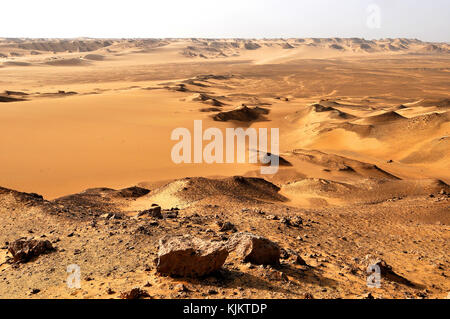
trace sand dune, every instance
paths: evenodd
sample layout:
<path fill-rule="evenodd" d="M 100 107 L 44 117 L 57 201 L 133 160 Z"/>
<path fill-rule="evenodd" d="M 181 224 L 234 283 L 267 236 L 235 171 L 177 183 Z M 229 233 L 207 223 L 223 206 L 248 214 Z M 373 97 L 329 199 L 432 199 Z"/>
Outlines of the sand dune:
<path fill-rule="evenodd" d="M 225 104 L 225 103 L 219 100 L 219 99 L 223 97 L 217 97 L 213 96 L 203 93 L 198 93 L 200 94 L 196 94 L 185 100 L 190 101 L 196 101 L 216 107 L 221 107 L 227 104 Z M 218 109 L 219 111 L 221 110 L 219 109 Z"/>
<path fill-rule="evenodd" d="M 435 106 L 441 108 L 449 108 L 450 106 L 450 99 L 446 98 L 448 99 L 436 100 L 428 99 L 422 100 L 412 104 L 413 105 L 423 106 L 428 107 Z"/>
<path fill-rule="evenodd" d="M 355 116 L 353 116 L 347 113 L 341 111 L 335 108 L 331 107 L 327 107 L 320 104 L 315 104 L 313 105 L 312 105 L 309 112 L 315 112 L 319 113 L 324 112 L 330 112 L 330 117 L 334 118 L 349 119 L 355 118 Z"/>
<path fill-rule="evenodd" d="M 111 45 L 113 43 L 108 40 L 46 40 L 17 39 L 10 43 L 6 44 L 12 48 L 16 48 L 24 50 L 42 51 L 59 52 L 71 51 L 74 52 L 81 52 L 94 51 Z"/>
<path fill-rule="evenodd" d="M 139 39 L 135 40 L 117 39 L 98 40 L 94 39 L 5 39 L 0 42 L 0 58 L 19 58 L 27 63 L 31 59 L 35 62 L 43 62 L 50 56 L 57 56 L 69 60 L 81 52 L 91 52 L 86 59 L 93 61 L 101 61 L 108 57 L 114 58 L 137 54 L 150 56 L 158 59 L 158 53 L 165 49 L 174 61 L 198 59 L 198 60 L 223 59 L 249 59 L 264 63 L 276 60 L 294 60 L 300 58 L 308 58 L 376 54 L 448 54 L 450 50 L 446 43 L 427 43 L 409 39 L 392 39 L 368 40 L 355 38 L 349 39 L 331 38 L 315 39 L 278 39 L 256 40 L 234 39 Z M 268 59 L 268 54 L 274 57 Z"/>
<path fill-rule="evenodd" d="M 341 172 L 356 173 L 365 178 L 372 177 L 370 178 L 389 179 L 398 179 L 398 178 L 387 172 L 381 169 L 375 165 L 347 158 L 337 155 L 324 153 L 319 151 L 294 150 L 292 155 L 303 160 L 320 165 L 327 169 Z"/>
<path fill-rule="evenodd" d="M 312 195 L 316 196 L 325 195 L 325 197 L 339 197 L 346 196 L 357 188 L 348 184 L 337 182 L 321 179 L 302 179 L 304 180 L 288 183 L 282 187 L 282 191 L 293 196 L 299 196 Z"/>
<path fill-rule="evenodd" d="M 401 160 L 401 162 L 406 163 L 422 163 L 442 161 L 448 163 L 449 163 L 450 157 L 448 151 L 450 147 L 450 136 L 443 136 L 445 137 L 438 138 L 431 141 L 422 146 L 420 149 L 413 152 L 406 157 Z M 450 169 L 450 163 L 446 166 Z"/>
<path fill-rule="evenodd" d="M 45 62 L 45 64 L 53 66 L 82 66 L 87 65 L 90 63 L 87 61 L 83 60 L 79 58 L 73 58 L 69 59 L 61 59 L 53 60 Z"/>
<path fill-rule="evenodd" d="M 360 123 L 374 125 L 387 124 L 393 122 L 397 122 L 402 120 L 405 119 L 404 117 L 394 111 L 390 111 L 392 112 L 388 112 L 377 115 L 370 116 L 365 118 Z"/>
<path fill-rule="evenodd" d="M 83 57 L 85 58 L 83 59 L 98 61 L 103 61 L 105 58 L 105 56 L 98 54 L 89 54 Z"/>

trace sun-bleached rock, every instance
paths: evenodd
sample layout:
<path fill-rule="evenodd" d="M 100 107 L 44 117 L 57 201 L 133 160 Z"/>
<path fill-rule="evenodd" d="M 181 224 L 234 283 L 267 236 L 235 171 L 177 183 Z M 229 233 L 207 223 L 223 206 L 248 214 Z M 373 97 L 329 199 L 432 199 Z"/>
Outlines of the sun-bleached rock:
<path fill-rule="evenodd" d="M 225 245 L 220 242 L 214 242 L 197 238 L 190 235 L 180 235 L 172 236 L 168 235 L 160 239 L 159 244 L 159 249 L 157 261 L 157 272 L 173 276 L 190 277 L 200 277 L 211 273 L 220 269 L 224 263 L 228 255 L 228 251 Z"/>
<path fill-rule="evenodd" d="M 244 262 L 248 262 L 260 265 L 274 265 L 279 264 L 279 260 L 281 251 L 279 245 L 266 238 L 247 232 L 241 232 L 233 235 L 228 241 L 227 246 L 230 251 L 234 251 L 239 258 Z"/>

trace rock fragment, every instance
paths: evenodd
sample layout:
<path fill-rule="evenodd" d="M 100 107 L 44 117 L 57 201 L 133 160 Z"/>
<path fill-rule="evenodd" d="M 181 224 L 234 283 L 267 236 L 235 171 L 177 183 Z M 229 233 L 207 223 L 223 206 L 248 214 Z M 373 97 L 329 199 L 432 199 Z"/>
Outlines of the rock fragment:
<path fill-rule="evenodd" d="M 145 215 L 155 218 L 160 219 L 164 218 L 161 212 L 161 208 L 159 205 L 153 204 L 151 208 L 150 209 L 139 212 L 137 216 L 139 217 Z"/>
<path fill-rule="evenodd" d="M 120 294 L 120 298 L 123 299 L 131 299 L 129 300 L 137 299 L 146 298 L 151 296 L 145 291 L 140 288 L 134 288 L 129 291 L 123 292 Z"/>
<path fill-rule="evenodd" d="M 230 251 L 234 251 L 243 262 L 248 262 L 259 265 L 277 265 L 279 262 L 281 251 L 279 246 L 275 243 L 266 238 L 246 232 L 241 232 L 233 235 L 228 241 L 227 246 Z"/>

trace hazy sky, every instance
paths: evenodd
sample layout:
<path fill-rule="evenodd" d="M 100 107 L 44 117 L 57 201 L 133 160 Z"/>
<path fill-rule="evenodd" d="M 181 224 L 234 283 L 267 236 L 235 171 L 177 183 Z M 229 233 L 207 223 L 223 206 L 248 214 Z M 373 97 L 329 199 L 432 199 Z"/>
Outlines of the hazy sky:
<path fill-rule="evenodd" d="M 0 37 L 165 37 L 236 37 L 247 38 L 312 37 L 360 37 L 369 38 L 402 37 L 433 41 L 450 41 L 450 0 L 248 0 L 166 0 L 162 1 L 136 0 L 10 0 L 1 2 Z"/>

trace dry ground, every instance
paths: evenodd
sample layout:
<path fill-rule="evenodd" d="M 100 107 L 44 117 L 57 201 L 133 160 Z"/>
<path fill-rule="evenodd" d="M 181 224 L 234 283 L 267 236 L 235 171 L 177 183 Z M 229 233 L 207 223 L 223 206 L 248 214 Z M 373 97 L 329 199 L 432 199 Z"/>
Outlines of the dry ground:
<path fill-rule="evenodd" d="M 52 40 L 0 39 L 0 138 L 0 210 L 0 298 L 118 298 L 120 293 L 139 286 L 155 298 L 362 298 L 369 292 L 376 298 L 445 298 L 450 291 L 449 269 L 450 117 L 449 45 L 402 39 L 371 41 L 359 39 L 216 40 Z M 231 221 L 239 231 L 250 231 L 276 241 L 284 250 L 297 252 L 308 265 L 295 265 L 286 255 L 279 267 L 259 267 L 228 259 L 221 272 L 207 278 L 188 280 L 158 276 L 154 265 L 158 238 L 168 233 L 193 235 L 225 241 L 231 233 L 218 231 L 220 221 Z M 171 131 L 179 126 L 192 129 L 194 120 L 203 120 L 203 127 L 229 127 L 280 128 L 280 151 L 285 163 L 276 175 L 262 176 L 256 164 L 174 164 L 171 160 Z M 22 237 L 48 238 L 58 250 L 21 265 L 10 264 L 7 243 Z M 369 289 L 366 284 L 366 267 L 371 258 L 383 258 L 399 276 L 396 280 L 383 280 L 381 289 Z M 82 289 L 67 289 L 67 265 L 79 264 L 82 274 Z M 135 215 L 155 203 L 163 207 L 165 218 L 159 221 Z M 136 185 L 151 191 L 137 198 L 114 190 Z M 286 225 L 282 217 L 302 217 L 302 227 Z M 186 293 L 176 287 L 181 281 L 189 289 Z M 247 108 L 265 111 L 253 113 L 242 108 L 243 103 Z M 263 178 L 269 182 L 261 184 L 250 178 Z"/>

